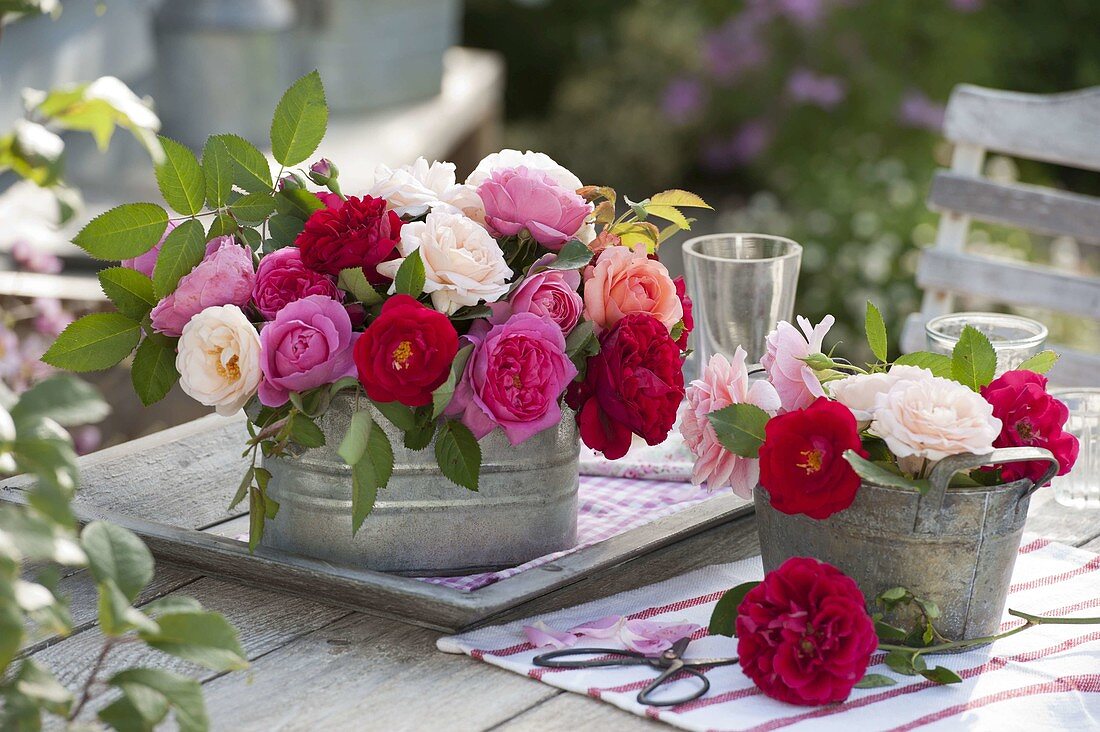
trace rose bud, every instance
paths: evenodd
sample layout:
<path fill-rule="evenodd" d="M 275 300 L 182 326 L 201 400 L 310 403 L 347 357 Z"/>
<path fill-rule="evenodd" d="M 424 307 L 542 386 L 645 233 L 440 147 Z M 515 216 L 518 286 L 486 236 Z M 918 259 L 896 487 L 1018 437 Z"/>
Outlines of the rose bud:
<path fill-rule="evenodd" d="M 339 175 L 339 171 L 336 165 L 326 158 L 323 158 L 311 164 L 308 175 L 311 181 L 319 185 L 329 186 Z"/>
<path fill-rule="evenodd" d="M 296 172 L 289 171 L 277 182 L 277 189 L 281 191 L 284 190 L 297 190 L 306 188 L 306 182 L 304 178 Z"/>

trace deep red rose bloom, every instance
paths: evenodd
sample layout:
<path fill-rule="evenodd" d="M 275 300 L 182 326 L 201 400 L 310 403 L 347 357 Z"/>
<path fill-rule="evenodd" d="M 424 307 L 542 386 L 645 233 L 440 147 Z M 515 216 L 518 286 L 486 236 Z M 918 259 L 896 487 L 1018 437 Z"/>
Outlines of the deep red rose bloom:
<path fill-rule="evenodd" d="M 577 419 L 582 439 L 587 446 L 602 453 L 609 459 L 618 459 L 628 452 L 632 433 L 642 436 L 650 446 L 658 444 L 666 438 L 674 423 L 678 406 L 685 393 L 679 348 L 669 335 L 667 327 L 647 313 L 631 313 L 600 336 L 601 351 L 588 360 L 585 381 L 572 384 L 566 398 L 569 405 L 578 412 Z"/>
<path fill-rule="evenodd" d="M 375 267 L 381 262 L 393 258 L 403 222 L 393 211 L 387 211 L 385 199 L 365 196 L 361 198 L 350 197 L 338 206 L 330 206 L 314 212 L 306 222 L 305 227 L 294 241 L 301 251 L 303 264 L 315 271 L 335 276 L 347 268 L 362 267 L 369 281 L 376 282 L 380 279 Z M 326 203 L 335 203 L 329 198 Z"/>
<path fill-rule="evenodd" d="M 803 513 L 815 519 L 823 519 L 850 506 L 860 485 L 860 478 L 842 455 L 850 448 L 866 458 L 867 453 L 863 450 L 856 421 L 851 411 L 841 404 L 821 396 L 807 407 L 774 417 L 766 423 L 765 440 L 759 450 L 760 466 L 760 481 L 771 497 L 771 506 L 787 515 Z"/>
<path fill-rule="evenodd" d="M 994 447 L 1036 446 L 1050 450 L 1060 463 L 1059 475 L 1064 475 L 1072 468 L 1078 456 L 1079 444 L 1075 436 L 1063 430 L 1070 413 L 1066 405 L 1047 392 L 1047 380 L 1043 375 L 1027 370 L 1008 371 L 981 389 L 981 395 L 993 406 L 993 416 L 1002 421 L 1002 430 L 994 442 Z M 1037 482 L 1045 473 L 1048 465 L 1044 460 L 1000 465 L 1003 477 L 1007 482 L 1025 477 Z"/>
<path fill-rule="evenodd" d="M 410 296 L 399 294 L 391 297 L 385 302 L 379 315 L 357 341 L 353 355 L 359 378 L 369 398 L 381 402 L 398 401 L 410 407 L 427 406 L 432 400 L 432 392 L 446 380 L 458 349 L 458 336 L 449 319 L 441 313 L 425 306 Z"/>
<path fill-rule="evenodd" d="M 683 276 L 678 276 L 673 280 L 676 289 L 676 293 L 681 302 L 683 313 L 682 320 L 684 328 L 677 342 L 681 350 L 686 350 L 688 346 L 688 337 L 694 328 L 693 309 L 693 302 L 687 293 L 685 280 Z"/>
<path fill-rule="evenodd" d="M 749 591 L 739 607 L 736 625 L 740 663 L 744 672 L 768 696 L 784 702 L 802 705 L 821 705 L 843 701 L 864 674 L 878 642 L 873 623 L 866 610 L 865 598 L 855 582 L 833 566 L 808 557 L 794 557 L 766 576 L 761 584 Z"/>

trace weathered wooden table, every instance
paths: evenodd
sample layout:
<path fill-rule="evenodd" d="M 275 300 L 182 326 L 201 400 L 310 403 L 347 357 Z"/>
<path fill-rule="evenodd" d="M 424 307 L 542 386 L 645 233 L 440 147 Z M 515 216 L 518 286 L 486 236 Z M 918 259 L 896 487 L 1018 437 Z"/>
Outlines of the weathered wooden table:
<path fill-rule="evenodd" d="M 179 592 L 194 596 L 207 608 L 221 612 L 240 630 L 242 645 L 252 664 L 249 671 L 218 675 L 135 644 L 116 647 L 102 676 L 123 665 L 157 665 L 201 678 L 213 727 L 222 730 L 517 730 L 658 729 L 661 723 L 635 717 L 598 701 L 562 691 L 463 656 L 446 655 L 435 650 L 438 632 L 339 608 L 320 597 L 307 599 L 206 577 L 176 565 L 159 563 L 155 579 L 138 603 Z M 733 561 L 759 552 L 753 517 L 733 521 L 623 565 L 605 571 L 522 606 L 504 617 L 508 620 L 562 608 L 656 582 L 705 565 Z M 71 597 L 77 631 L 68 638 L 43 640 L 25 649 L 72 688 L 83 684 L 103 640 L 96 625 L 95 590 L 86 571 L 62 579 L 61 590 Z M 140 515 L 210 517 L 224 514 L 224 505 L 205 506 L 202 490 L 188 491 L 153 505 L 147 496 L 114 487 L 128 482 L 105 471 L 89 470 L 79 503 L 123 507 Z M 1051 490 L 1043 490 L 1033 500 L 1027 530 L 1070 544 L 1100 552 L 1100 512 L 1066 509 L 1053 502 Z M 109 700 L 101 687 L 82 713 L 88 719 Z M 155 479 L 158 458 L 150 453 L 145 463 L 132 468 Z M 211 476 L 211 480 L 237 482 L 228 476 Z"/>

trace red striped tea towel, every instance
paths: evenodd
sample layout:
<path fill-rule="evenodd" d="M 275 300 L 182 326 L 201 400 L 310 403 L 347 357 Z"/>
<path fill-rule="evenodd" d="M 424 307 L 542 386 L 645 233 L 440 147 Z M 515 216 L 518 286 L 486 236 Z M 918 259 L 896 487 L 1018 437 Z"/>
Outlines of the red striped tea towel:
<path fill-rule="evenodd" d="M 763 696 L 737 666 L 714 668 L 707 673 L 713 687 L 706 697 L 677 707 L 657 709 L 636 704 L 634 695 L 654 676 L 652 671 L 639 668 L 552 670 L 534 667 L 530 661 L 539 651 L 526 643 L 521 627 L 539 619 L 556 629 L 564 629 L 611 614 L 667 621 L 682 619 L 705 627 L 714 604 L 725 589 L 763 576 L 759 557 L 733 563 L 707 567 L 671 580 L 546 615 L 439 639 L 438 650 L 471 656 L 562 689 L 594 697 L 641 716 L 647 716 L 687 730 L 843 730 L 955 730 L 959 729 L 1036 730 L 1100 729 L 1100 625 L 1040 626 L 987 647 L 959 654 L 935 657 L 936 663 L 952 668 L 964 679 L 960 685 L 938 686 L 919 677 L 900 677 L 882 664 L 882 654 L 876 654 L 868 671 L 898 678 L 897 686 L 853 691 L 846 703 L 814 708 L 790 706 Z M 1008 606 L 1031 613 L 1062 616 L 1100 616 L 1100 556 L 1030 536 L 1019 552 Z M 688 651 L 688 657 L 734 655 L 736 640 L 704 634 L 702 629 Z M 1022 622 L 1006 615 L 1004 630 Z"/>

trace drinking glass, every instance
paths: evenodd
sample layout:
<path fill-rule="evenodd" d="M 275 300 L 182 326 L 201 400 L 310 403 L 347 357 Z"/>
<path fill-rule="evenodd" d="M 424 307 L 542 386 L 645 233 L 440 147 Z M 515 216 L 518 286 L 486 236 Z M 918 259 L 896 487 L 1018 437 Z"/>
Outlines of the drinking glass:
<path fill-rule="evenodd" d="M 962 312 L 932 318 L 925 326 L 928 349 L 935 353 L 950 355 L 965 326 L 974 327 L 988 337 L 997 356 L 996 376 L 1017 367 L 1043 349 L 1048 333 L 1046 326 L 1030 318 L 1008 314 L 977 312 Z"/>
<path fill-rule="evenodd" d="M 747 233 L 729 233 L 694 237 L 683 244 L 684 263 L 688 289 L 694 305 L 694 345 L 700 370 L 714 353 L 721 353 L 731 358 L 739 344 L 746 350 L 749 363 L 758 363 L 765 350 L 765 339 L 779 321 L 792 319 L 802 248 L 798 243 L 784 237 Z"/>
<path fill-rule="evenodd" d="M 1059 504 L 1077 508 L 1100 508 L 1100 388 L 1066 388 L 1050 390 L 1052 394 L 1066 404 L 1070 411 L 1066 429 L 1077 437 L 1080 443 L 1080 449 L 1077 461 L 1069 473 L 1052 481 L 1055 499 Z"/>

